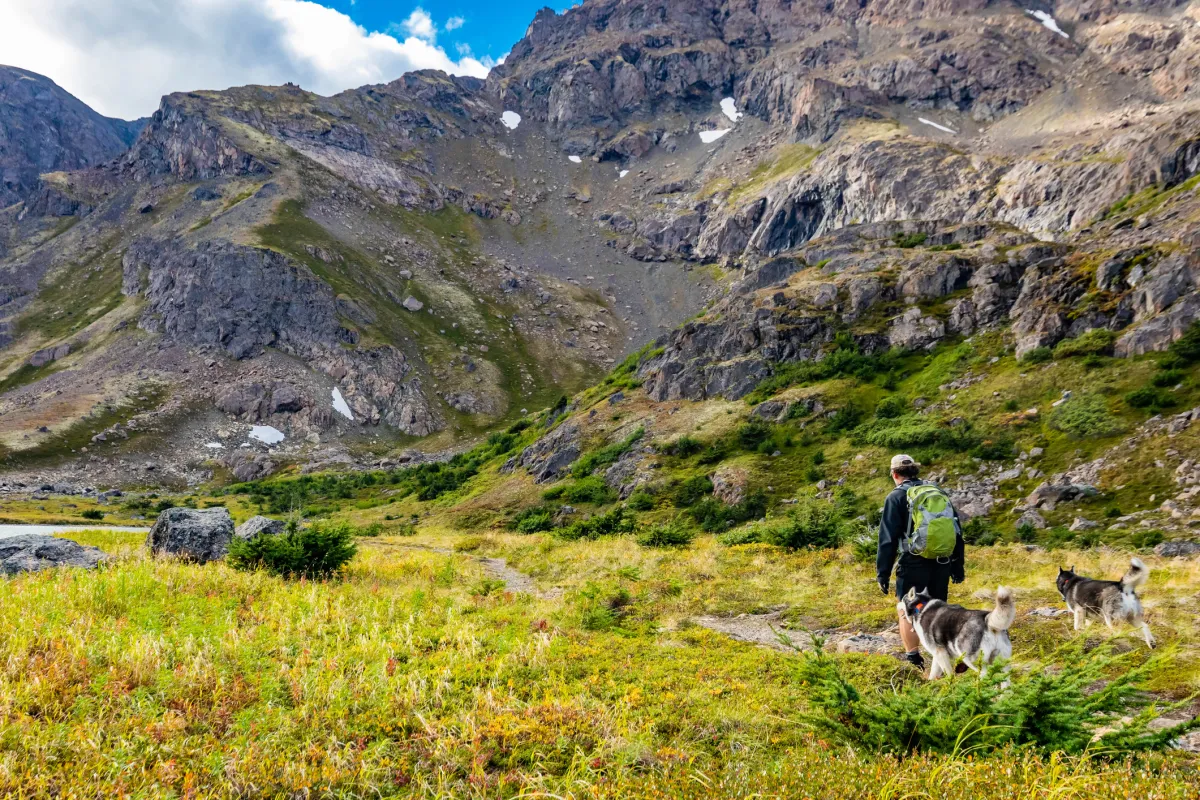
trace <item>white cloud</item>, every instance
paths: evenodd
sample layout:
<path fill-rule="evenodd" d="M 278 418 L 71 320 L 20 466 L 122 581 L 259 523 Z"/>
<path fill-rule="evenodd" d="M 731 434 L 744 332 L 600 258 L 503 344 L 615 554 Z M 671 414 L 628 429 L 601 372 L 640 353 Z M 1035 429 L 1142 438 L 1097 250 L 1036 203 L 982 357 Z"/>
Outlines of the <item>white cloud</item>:
<path fill-rule="evenodd" d="M 434 42 L 436 30 L 428 14 L 418 8 L 405 22 L 407 36 L 367 31 L 339 11 L 305 0 L 0 0 L 0 63 L 43 73 L 102 113 L 131 119 L 153 113 L 162 94 L 249 84 L 277 85 L 289 81 L 325 95 L 367 84 L 388 82 L 411 70 L 432 68 L 454 73 L 485 77 L 492 63 L 465 55 L 456 61 Z M 426 32 L 418 12 L 429 22 Z"/>
<path fill-rule="evenodd" d="M 462 27 L 465 23 L 465 19 L 460 16 L 452 16 L 446 21 L 444 28 L 447 32 L 456 30 Z"/>
<path fill-rule="evenodd" d="M 431 43 L 436 40 L 437 30 L 429 13 L 418 6 L 402 24 L 402 28 L 411 36 Z"/>

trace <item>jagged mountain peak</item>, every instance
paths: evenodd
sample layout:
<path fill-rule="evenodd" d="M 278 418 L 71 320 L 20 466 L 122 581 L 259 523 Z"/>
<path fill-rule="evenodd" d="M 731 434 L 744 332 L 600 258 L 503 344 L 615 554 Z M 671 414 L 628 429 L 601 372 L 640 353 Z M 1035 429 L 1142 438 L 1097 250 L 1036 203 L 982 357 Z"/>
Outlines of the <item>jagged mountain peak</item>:
<path fill-rule="evenodd" d="M 0 65 L 0 208 L 25 199 L 37 189 L 39 174 L 64 170 L 74 170 L 104 163 L 126 149 L 136 136 L 144 121 L 130 122 L 104 117 L 46 77 L 21 68 Z"/>
<path fill-rule="evenodd" d="M 784 361 L 815 358 L 838 333 L 854 332 L 866 347 L 923 347 L 946 338 L 1003 328 L 1021 353 L 1100 326 L 1119 333 L 1122 354 L 1162 349 L 1191 322 L 1191 264 L 1156 243 L 1191 241 L 1189 181 L 1200 167 L 1197 97 L 1189 76 L 1200 59 L 1196 12 L 1178 3 L 761 3 L 595 0 L 562 14 L 540 11 L 524 38 L 484 82 L 425 70 L 325 98 L 291 84 L 169 94 L 129 150 L 100 167 L 50 175 L 0 220 L 0 410 L 9 421 L 0 436 L 13 464 L 37 464 L 90 425 L 97 393 L 144 429 L 172 420 L 159 445 L 172 453 L 173 480 L 197 481 L 223 468 L 244 479 L 296 462 L 354 461 L 390 452 L 418 437 L 426 450 L 449 447 L 582 385 L 656 337 L 664 351 L 641 371 L 655 398 L 737 398 Z M 243 436 L 247 425 L 272 425 L 286 437 L 275 450 L 214 452 Z M 107 437 L 97 474 L 119 474 L 122 445 Z M 38 431 L 50 395 L 68 398 L 57 427 Z M 144 397 L 170 397 L 149 411 L 127 402 L 137 383 Z M 1116 252 L 1102 289 L 1088 288 Z M 713 313 L 670 333 L 708 303 Z M 898 252 L 893 239 L 931 244 Z M 330 405 L 336 387 L 351 415 Z"/>

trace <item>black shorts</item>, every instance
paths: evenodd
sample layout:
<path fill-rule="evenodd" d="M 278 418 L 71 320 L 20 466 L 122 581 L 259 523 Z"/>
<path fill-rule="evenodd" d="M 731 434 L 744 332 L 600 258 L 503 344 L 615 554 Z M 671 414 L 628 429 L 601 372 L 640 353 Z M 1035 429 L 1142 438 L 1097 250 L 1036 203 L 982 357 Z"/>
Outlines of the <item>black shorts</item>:
<path fill-rule="evenodd" d="M 918 592 L 926 591 L 934 598 L 947 601 L 952 564 L 939 562 L 907 554 L 901 554 L 896 571 L 895 584 L 897 597 L 902 598 L 912 587 Z"/>

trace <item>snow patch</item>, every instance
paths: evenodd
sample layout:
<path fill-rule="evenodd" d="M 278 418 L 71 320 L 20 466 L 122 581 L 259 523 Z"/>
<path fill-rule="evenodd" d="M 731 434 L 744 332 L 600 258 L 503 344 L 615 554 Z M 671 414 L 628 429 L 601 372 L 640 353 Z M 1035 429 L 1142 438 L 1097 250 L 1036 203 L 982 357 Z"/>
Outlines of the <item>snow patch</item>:
<path fill-rule="evenodd" d="M 337 387 L 332 388 L 332 398 L 334 410 L 341 414 L 349 420 L 353 422 L 354 418 L 350 408 Z"/>
<path fill-rule="evenodd" d="M 504 111 L 501 117 L 502 124 L 510 130 L 516 130 L 521 122 L 522 118 L 519 113 L 512 111 Z"/>
<path fill-rule="evenodd" d="M 922 117 L 923 118 L 919 118 L 919 122 L 930 126 L 947 133 L 957 135 L 957 131 L 935 122 Z"/>
<path fill-rule="evenodd" d="M 619 179 L 625 177 L 629 172 L 628 168 L 624 170 L 620 170 L 619 173 Z"/>
<path fill-rule="evenodd" d="M 1047 29 L 1065 38 L 1070 38 L 1069 34 L 1062 30 L 1053 16 L 1047 12 L 1039 10 L 1026 9 L 1026 13 L 1038 20 Z"/>
<path fill-rule="evenodd" d="M 223 445 L 218 442 L 210 442 L 205 444 L 205 447 L 211 449 L 222 449 Z"/>
<path fill-rule="evenodd" d="M 567 157 L 572 163 L 579 164 L 582 160 L 580 156 L 575 155 L 571 155 Z"/>
<path fill-rule="evenodd" d="M 721 130 L 705 131 L 698 132 L 703 143 L 708 144 L 714 142 L 730 132 L 731 129 L 719 129 Z"/>
<path fill-rule="evenodd" d="M 284 440 L 285 436 L 281 431 L 271 426 L 267 426 L 253 425 L 249 435 L 252 438 L 269 445 L 278 443 Z"/>
<path fill-rule="evenodd" d="M 737 110 L 734 98 L 728 97 L 720 100 L 720 106 L 722 111 L 731 121 L 736 122 L 744 115 Z"/>

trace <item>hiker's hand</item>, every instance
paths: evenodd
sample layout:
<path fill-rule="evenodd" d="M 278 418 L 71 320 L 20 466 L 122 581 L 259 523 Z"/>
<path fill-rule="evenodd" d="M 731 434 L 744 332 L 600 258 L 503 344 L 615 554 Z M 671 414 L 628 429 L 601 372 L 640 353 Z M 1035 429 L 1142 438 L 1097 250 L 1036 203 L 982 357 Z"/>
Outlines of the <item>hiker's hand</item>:
<path fill-rule="evenodd" d="M 882 592 L 885 596 L 889 594 L 889 579 L 885 577 L 877 578 L 877 582 Z"/>

